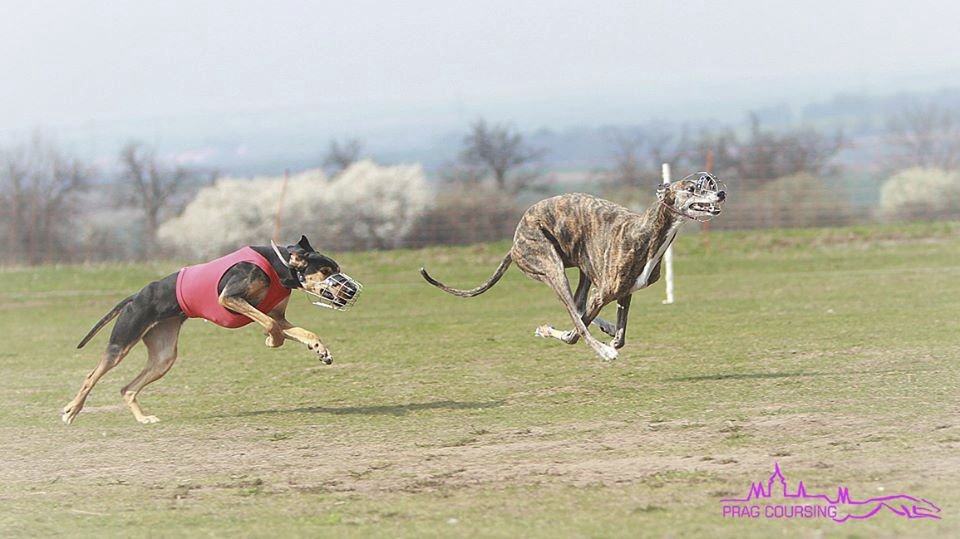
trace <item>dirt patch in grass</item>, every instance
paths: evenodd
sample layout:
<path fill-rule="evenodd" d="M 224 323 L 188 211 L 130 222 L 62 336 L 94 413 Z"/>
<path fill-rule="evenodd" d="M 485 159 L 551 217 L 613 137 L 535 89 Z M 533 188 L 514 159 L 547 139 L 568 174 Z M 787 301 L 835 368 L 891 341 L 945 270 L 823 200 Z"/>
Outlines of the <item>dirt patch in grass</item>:
<path fill-rule="evenodd" d="M 391 440 L 389 432 L 366 441 L 340 439 L 322 427 L 294 426 L 279 430 L 263 427 L 231 427 L 214 434 L 200 432 L 196 426 L 187 429 L 167 428 L 163 431 L 138 425 L 101 431 L 66 426 L 56 445 L 51 445 L 49 432 L 3 430 L 4 466 L 0 467 L 0 482 L 41 484 L 68 481 L 100 484 L 181 485 L 190 483 L 208 488 L 232 488 L 255 494 L 259 491 L 359 492 L 420 492 L 493 486 L 497 488 L 552 483 L 581 487 L 678 480 L 693 483 L 717 477 L 741 477 L 745 471 L 767 472 L 775 461 L 793 468 L 829 470 L 839 463 L 857 462 L 851 473 L 896 476 L 898 463 L 882 457 L 889 452 L 900 462 L 908 458 L 912 468 L 934 478 L 960 470 L 960 427 L 917 423 L 909 427 L 911 444 L 898 444 L 904 427 L 895 425 L 883 427 L 855 417 L 826 414 L 790 414 L 750 419 L 702 422 L 654 420 L 594 422 L 503 430 L 459 429 L 440 439 Z M 921 436 L 930 443 L 916 443 Z"/>

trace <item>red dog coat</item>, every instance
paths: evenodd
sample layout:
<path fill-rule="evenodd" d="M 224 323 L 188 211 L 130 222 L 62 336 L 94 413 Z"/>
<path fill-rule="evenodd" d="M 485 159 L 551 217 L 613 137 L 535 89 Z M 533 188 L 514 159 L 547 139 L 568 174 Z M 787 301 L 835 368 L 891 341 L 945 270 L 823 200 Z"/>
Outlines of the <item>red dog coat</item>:
<path fill-rule="evenodd" d="M 249 324 L 252 320 L 246 316 L 232 312 L 219 304 L 218 284 L 221 278 L 228 269 L 239 262 L 247 262 L 255 264 L 266 273 L 270 281 L 270 288 L 261 303 L 255 306 L 257 310 L 267 313 L 290 295 L 291 291 L 283 286 L 277 273 L 265 258 L 250 247 L 245 247 L 237 251 L 207 263 L 185 267 L 178 273 L 176 285 L 176 294 L 179 305 L 187 316 L 193 318 L 203 318 L 226 328 L 237 328 Z"/>

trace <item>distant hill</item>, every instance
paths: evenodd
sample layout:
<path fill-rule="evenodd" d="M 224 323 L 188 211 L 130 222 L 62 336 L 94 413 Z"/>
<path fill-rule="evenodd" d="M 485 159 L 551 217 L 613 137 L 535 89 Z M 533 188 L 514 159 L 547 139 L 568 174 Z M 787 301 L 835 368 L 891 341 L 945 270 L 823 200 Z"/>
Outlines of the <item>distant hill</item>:
<path fill-rule="evenodd" d="M 55 135 L 72 154 L 100 163 L 107 172 L 120 147 L 131 140 L 139 140 L 157 148 L 165 157 L 235 176 L 282 173 L 283 169 L 300 170 L 318 166 L 331 139 L 355 138 L 363 142 L 365 156 L 384 164 L 420 162 L 430 175 L 457 156 L 467 126 L 477 118 L 449 103 L 409 108 L 384 106 L 362 110 L 290 109 L 236 113 L 219 112 L 180 118 L 143 118 L 120 121 L 91 122 L 58 128 Z M 880 140 L 889 116 L 910 103 L 932 103 L 960 110 L 960 87 L 949 87 L 931 91 L 880 95 L 853 92 L 839 93 L 829 99 L 798 105 L 768 99 L 738 110 L 717 107 L 713 118 L 701 107 L 677 113 L 678 107 L 661 109 L 621 103 L 617 105 L 626 112 L 619 121 L 583 121 L 574 125 L 531 124 L 536 114 L 516 123 L 530 144 L 546 150 L 542 164 L 550 170 L 595 170 L 610 166 L 615 148 L 610 135 L 617 130 L 629 132 L 654 125 L 661 130 L 695 133 L 704 130 L 731 129 L 742 132 L 748 128 L 748 113 L 754 113 L 765 129 L 780 130 L 806 126 L 832 133 L 840 128 L 849 139 L 867 144 L 847 150 L 841 158 L 846 166 L 872 161 L 883 151 Z M 26 139 L 29 134 L 0 131 L 0 142 Z M 514 111 L 523 117 L 523 107 L 514 103 L 501 110 Z M 513 117 L 489 116 L 492 121 L 513 122 Z M 538 103 L 540 117 L 546 117 L 547 103 Z M 558 102 L 550 105 L 560 110 L 569 104 Z"/>

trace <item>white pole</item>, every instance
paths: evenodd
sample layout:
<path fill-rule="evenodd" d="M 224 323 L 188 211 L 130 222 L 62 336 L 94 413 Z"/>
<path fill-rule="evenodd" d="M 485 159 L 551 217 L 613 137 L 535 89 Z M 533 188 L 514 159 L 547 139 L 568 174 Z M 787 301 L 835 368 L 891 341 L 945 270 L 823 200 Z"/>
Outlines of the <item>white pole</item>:
<path fill-rule="evenodd" d="M 674 304 L 674 283 L 672 259 L 672 245 L 670 245 L 664 253 L 662 261 L 662 268 L 665 272 L 666 294 L 666 299 L 661 302 L 664 304 Z M 667 163 L 662 163 L 662 175 L 663 183 L 671 183 L 671 178 L 670 165 Z"/>

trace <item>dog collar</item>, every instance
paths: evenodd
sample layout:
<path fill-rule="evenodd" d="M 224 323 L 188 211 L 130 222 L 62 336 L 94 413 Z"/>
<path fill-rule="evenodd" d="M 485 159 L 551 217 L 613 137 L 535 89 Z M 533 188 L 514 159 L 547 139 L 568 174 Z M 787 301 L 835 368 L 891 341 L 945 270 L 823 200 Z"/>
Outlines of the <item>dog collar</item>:
<path fill-rule="evenodd" d="M 305 278 L 302 272 L 295 268 L 291 267 L 287 261 L 285 260 L 278 247 L 272 239 L 271 242 L 271 246 L 278 258 L 288 270 L 292 278 L 287 281 L 297 288 L 302 288 L 302 283 L 304 282 Z"/>

